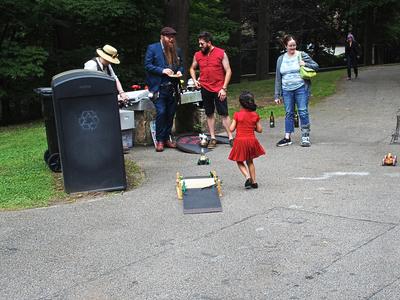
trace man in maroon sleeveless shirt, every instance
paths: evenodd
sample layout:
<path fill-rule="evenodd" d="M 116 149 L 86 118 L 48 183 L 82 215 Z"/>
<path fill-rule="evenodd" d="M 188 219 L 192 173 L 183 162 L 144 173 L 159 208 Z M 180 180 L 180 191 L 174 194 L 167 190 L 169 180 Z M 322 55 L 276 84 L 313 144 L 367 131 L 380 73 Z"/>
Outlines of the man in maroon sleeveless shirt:
<path fill-rule="evenodd" d="M 213 45 L 212 44 L 212 37 L 210 33 L 206 32 L 202 32 L 198 36 L 200 51 L 196 52 L 193 59 L 193 62 L 190 68 L 190 74 L 197 88 L 201 88 L 201 92 L 211 139 L 208 146 L 210 148 L 215 148 L 217 142 L 215 138 L 215 108 L 222 119 L 222 123 L 228 135 L 231 147 L 233 144 L 233 138 L 229 128 L 231 122 L 228 114 L 227 95 L 227 87 L 231 78 L 232 71 L 231 70 L 228 57 L 224 50 Z M 196 69 L 198 66 L 200 70 L 200 77 L 196 80 Z"/>

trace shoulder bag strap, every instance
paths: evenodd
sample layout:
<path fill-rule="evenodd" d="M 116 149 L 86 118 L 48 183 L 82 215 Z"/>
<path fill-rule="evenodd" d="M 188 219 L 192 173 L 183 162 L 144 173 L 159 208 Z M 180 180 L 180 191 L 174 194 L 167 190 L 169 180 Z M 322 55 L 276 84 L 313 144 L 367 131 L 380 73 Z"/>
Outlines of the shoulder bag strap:
<path fill-rule="evenodd" d="M 297 55 L 299 64 L 300 66 L 300 62 L 302 58 L 302 54 L 301 53 L 303 52 L 295 50 L 297 51 Z"/>

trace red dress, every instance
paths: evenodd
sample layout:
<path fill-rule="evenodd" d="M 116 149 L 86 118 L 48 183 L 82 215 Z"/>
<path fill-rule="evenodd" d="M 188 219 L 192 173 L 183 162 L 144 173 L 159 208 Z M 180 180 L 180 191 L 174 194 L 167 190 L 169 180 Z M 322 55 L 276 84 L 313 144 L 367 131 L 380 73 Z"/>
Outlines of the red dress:
<path fill-rule="evenodd" d="M 233 118 L 237 122 L 236 129 L 236 136 L 234 140 L 233 146 L 229 155 L 228 159 L 235 161 L 244 161 L 258 157 L 265 154 L 265 151 L 257 139 L 254 132 L 256 127 L 256 124 L 260 119 L 259 115 L 255 112 L 244 109 L 239 110 L 241 111 L 234 113 Z"/>

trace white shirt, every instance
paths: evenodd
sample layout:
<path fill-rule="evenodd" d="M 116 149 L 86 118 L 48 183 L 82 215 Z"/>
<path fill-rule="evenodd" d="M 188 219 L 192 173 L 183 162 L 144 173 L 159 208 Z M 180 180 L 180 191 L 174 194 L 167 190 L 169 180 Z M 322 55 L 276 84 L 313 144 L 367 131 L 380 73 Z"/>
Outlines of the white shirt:
<path fill-rule="evenodd" d="M 92 60 L 88 60 L 84 65 L 84 69 L 95 71 L 98 71 L 97 65 L 95 61 Z M 101 63 L 99 58 L 97 56 L 96 59 L 102 69 L 102 73 L 103 72 L 108 75 L 107 71 L 104 65 Z M 111 63 L 108 67 L 112 76 L 116 81 L 118 78 L 113 70 Z"/>

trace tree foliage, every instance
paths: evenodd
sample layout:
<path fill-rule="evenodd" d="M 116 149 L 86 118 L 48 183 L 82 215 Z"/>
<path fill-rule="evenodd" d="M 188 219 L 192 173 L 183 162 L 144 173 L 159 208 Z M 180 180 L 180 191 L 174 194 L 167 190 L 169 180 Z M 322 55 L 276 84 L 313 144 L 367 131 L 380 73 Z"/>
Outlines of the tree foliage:
<path fill-rule="evenodd" d="M 33 117 L 30 113 L 39 111 L 30 107 L 39 104 L 31 89 L 41 86 L 49 86 L 53 75 L 71 69 L 82 68 L 84 62 L 93 57 L 96 49 L 107 43 L 116 47 L 120 54 L 121 64 L 115 68 L 123 85 L 127 87 L 136 82 L 144 82 L 143 58 L 147 45 L 159 39 L 159 33 L 165 19 L 164 0 L 106 0 L 1 0 L 0 8 L 0 122 L 5 123 L 19 121 L 26 116 Z M 259 40 L 269 46 L 270 70 L 274 68 L 274 61 L 282 48 L 278 40 L 286 33 L 294 34 L 298 39 L 303 50 L 312 42 L 317 60 L 323 66 L 329 62 L 323 58 L 328 55 L 323 49 L 343 42 L 347 32 L 352 31 L 364 48 L 365 63 L 392 61 L 400 61 L 400 55 L 397 50 L 400 42 L 400 0 L 268 0 L 271 8 L 268 21 L 269 34 L 264 34 L 270 41 Z M 227 0 L 190 0 L 188 50 L 190 60 L 197 48 L 197 34 L 201 31 L 210 31 L 214 36 L 214 43 L 226 49 L 230 57 L 240 53 L 239 64 L 245 72 L 255 72 L 257 62 L 257 40 L 259 22 L 258 7 L 261 0 L 243 0 L 237 7 Z M 234 9 L 241 9 L 240 13 L 236 13 Z M 231 39 L 240 40 L 234 44 Z M 235 21 L 231 20 L 231 16 L 236 16 Z M 237 16 L 243 16 L 238 22 Z M 242 34 L 238 34 L 238 28 Z"/>
<path fill-rule="evenodd" d="M 229 54 L 235 54 L 238 50 L 228 46 L 228 42 L 231 32 L 236 30 L 240 24 L 238 24 L 228 18 L 229 13 L 228 9 L 228 1 L 212 0 L 207 1 L 197 0 L 192 0 L 190 13 L 189 36 L 189 40 L 191 52 L 193 53 L 198 50 L 198 42 L 197 35 L 202 31 L 208 31 L 212 34 L 214 39 L 213 43 L 226 49 Z"/>

